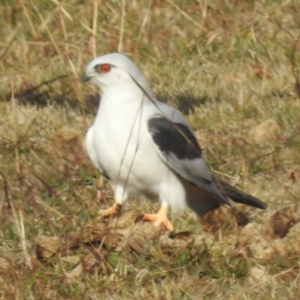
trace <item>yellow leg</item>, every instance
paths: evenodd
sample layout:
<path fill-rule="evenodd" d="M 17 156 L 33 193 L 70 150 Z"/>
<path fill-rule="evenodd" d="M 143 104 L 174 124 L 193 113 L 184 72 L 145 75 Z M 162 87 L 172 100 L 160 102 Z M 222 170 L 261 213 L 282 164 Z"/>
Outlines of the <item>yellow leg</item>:
<path fill-rule="evenodd" d="M 172 232 L 174 229 L 173 225 L 172 224 L 169 220 L 167 216 L 168 211 L 168 207 L 166 206 L 161 206 L 157 214 L 145 214 L 138 218 L 138 220 L 148 221 L 152 221 L 154 226 L 158 227 L 162 224 L 165 226 L 168 231 Z"/>
<path fill-rule="evenodd" d="M 106 217 L 107 217 L 119 214 L 121 210 L 122 204 L 117 202 L 116 201 L 113 205 L 113 206 L 106 210 L 100 210 L 99 213 L 101 216 Z"/>

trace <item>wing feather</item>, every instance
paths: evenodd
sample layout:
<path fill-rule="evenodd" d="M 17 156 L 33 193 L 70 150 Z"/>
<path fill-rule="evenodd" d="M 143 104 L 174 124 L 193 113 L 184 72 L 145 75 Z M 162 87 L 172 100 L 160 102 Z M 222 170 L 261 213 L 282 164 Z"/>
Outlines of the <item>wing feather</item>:
<path fill-rule="evenodd" d="M 148 120 L 148 129 L 151 140 L 156 150 L 162 158 L 172 170 L 191 183 L 215 195 L 222 204 L 230 205 L 226 198 L 222 194 L 215 184 L 211 173 L 202 156 L 202 151 L 191 128 L 183 122 L 175 122 L 165 116 L 158 115 Z"/>

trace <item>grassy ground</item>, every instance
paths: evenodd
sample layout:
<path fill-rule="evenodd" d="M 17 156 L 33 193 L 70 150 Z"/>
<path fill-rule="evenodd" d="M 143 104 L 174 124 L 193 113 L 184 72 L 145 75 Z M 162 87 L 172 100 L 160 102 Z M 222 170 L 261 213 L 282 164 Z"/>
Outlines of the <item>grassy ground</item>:
<path fill-rule="evenodd" d="M 0 299 L 298 299 L 300 292 L 299 285 L 300 229 L 298 205 L 300 197 L 300 18 L 300 1 L 237 1 L 187 1 L 172 0 L 160 1 L 87 1 L 71 0 L 53 1 L 3 0 L 0 5 L 0 263 Z M 98 99 L 96 88 L 81 85 L 80 78 L 85 66 L 93 57 L 118 50 L 127 54 L 137 63 L 151 83 L 156 94 L 169 103 L 181 109 L 188 117 L 195 130 L 212 168 L 234 184 L 268 203 L 269 209 L 264 212 L 240 205 L 234 206 L 249 218 L 250 222 L 245 228 L 237 226 L 234 212 L 223 209 L 217 210 L 199 222 L 190 211 L 173 219 L 176 230 L 171 237 L 161 229 L 154 230 L 151 224 L 133 223 L 139 212 L 154 211 L 157 207 L 148 202 L 130 201 L 118 220 L 97 221 L 97 211 L 112 202 L 112 192 L 108 182 L 102 180 L 107 200 L 96 201 L 95 180 L 97 173 L 89 162 L 82 148 L 82 142 L 86 128 L 92 123 L 97 109 Z"/>

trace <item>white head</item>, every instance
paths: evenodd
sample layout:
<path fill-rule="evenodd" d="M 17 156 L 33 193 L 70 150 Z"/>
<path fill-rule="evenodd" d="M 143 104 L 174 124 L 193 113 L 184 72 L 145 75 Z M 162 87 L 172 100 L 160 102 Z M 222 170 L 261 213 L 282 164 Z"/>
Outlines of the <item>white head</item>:
<path fill-rule="evenodd" d="M 136 90 L 142 92 L 141 86 L 149 95 L 153 96 L 149 85 L 141 72 L 135 65 L 126 55 L 119 53 L 112 53 L 97 58 L 92 61 L 87 65 L 85 74 L 84 74 L 82 79 L 84 83 L 85 82 L 90 81 L 100 87 L 104 94 L 110 90 L 116 90 L 121 89 L 121 94 L 124 89 Z"/>

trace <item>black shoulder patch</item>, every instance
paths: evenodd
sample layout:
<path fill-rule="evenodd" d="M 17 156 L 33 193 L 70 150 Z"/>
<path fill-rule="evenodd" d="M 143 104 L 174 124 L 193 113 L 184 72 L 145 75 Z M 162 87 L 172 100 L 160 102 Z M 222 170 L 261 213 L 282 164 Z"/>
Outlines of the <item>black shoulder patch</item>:
<path fill-rule="evenodd" d="M 201 158 L 202 152 L 200 147 L 194 135 L 186 125 L 180 123 L 176 123 L 169 120 L 163 117 L 156 117 L 148 120 L 148 128 L 150 132 L 154 142 L 162 152 L 175 154 L 178 159 L 192 159 Z"/>

